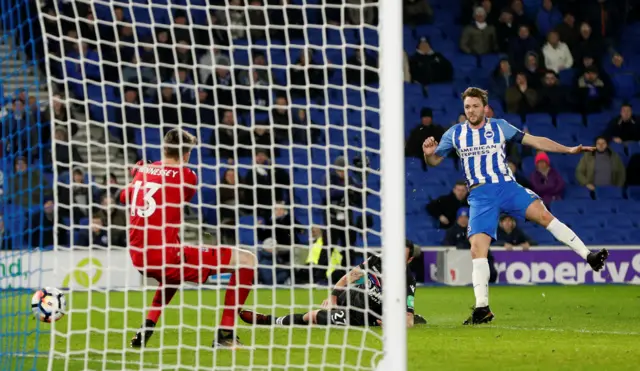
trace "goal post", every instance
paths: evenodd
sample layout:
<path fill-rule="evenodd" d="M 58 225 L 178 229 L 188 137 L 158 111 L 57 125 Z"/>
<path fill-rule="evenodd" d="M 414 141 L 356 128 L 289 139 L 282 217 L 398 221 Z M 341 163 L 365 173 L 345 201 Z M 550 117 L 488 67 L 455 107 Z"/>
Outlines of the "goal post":
<path fill-rule="evenodd" d="M 50 106 L 63 106 L 68 115 L 52 115 L 53 177 L 55 181 L 57 244 L 47 257 L 59 271 L 48 277 L 68 295 L 68 313 L 44 338 L 50 356 L 37 362 L 52 370 L 131 368 L 135 369 L 375 369 L 407 370 L 406 327 L 403 92 L 402 63 L 402 2 L 389 0 L 339 2 L 315 0 L 223 0 L 132 1 L 80 0 L 47 3 L 38 10 L 45 49 Z M 185 208 L 180 240 L 194 246 L 231 245 L 257 254 L 256 283 L 244 308 L 278 316 L 317 310 L 339 277 L 371 254 L 383 253 L 383 326 L 332 326 L 293 327 L 248 325 L 236 318 L 235 331 L 248 348 L 233 352 L 211 347 L 223 311 L 228 274 L 217 274 L 202 285 L 185 285 L 164 309 L 153 337 L 144 352 L 129 349 L 129 340 L 144 322 L 156 289 L 155 283 L 141 278 L 128 257 L 126 232 L 127 208 L 114 197 L 131 179 L 129 171 L 137 160 L 162 160 L 162 138 L 169 129 L 179 127 L 199 137 L 188 166 L 199 176 L 196 195 Z"/>

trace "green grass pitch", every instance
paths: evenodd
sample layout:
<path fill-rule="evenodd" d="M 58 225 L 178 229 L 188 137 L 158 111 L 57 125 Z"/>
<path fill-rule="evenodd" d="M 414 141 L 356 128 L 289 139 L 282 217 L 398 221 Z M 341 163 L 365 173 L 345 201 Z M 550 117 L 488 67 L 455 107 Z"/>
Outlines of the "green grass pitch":
<path fill-rule="evenodd" d="M 428 325 L 408 330 L 409 370 L 477 370 L 482 368 L 500 370 L 637 370 L 640 363 L 640 286 L 531 286 L 527 287 L 491 287 L 491 305 L 497 316 L 492 324 L 469 328 L 460 324 L 468 314 L 473 295 L 470 287 L 435 287 L 419 288 L 416 297 L 416 310 L 429 321 Z M 380 330 L 308 328 L 247 328 L 239 330 L 240 338 L 252 348 L 234 351 L 218 350 L 214 353 L 210 347 L 218 312 L 212 308 L 224 293 L 213 290 L 203 290 L 200 296 L 196 290 L 188 290 L 178 294 L 172 305 L 182 305 L 182 311 L 175 307 L 166 310 L 161 319 L 162 330 L 157 331 L 144 352 L 128 349 L 127 344 L 133 333 L 131 329 L 141 324 L 143 302 L 150 302 L 153 293 L 76 293 L 67 295 L 69 307 L 74 311 L 55 325 L 67 337 L 57 337 L 54 347 L 59 353 L 53 359 L 53 370 L 212 370 L 234 369 L 245 370 L 338 370 L 370 369 L 382 346 Z M 0 314 L 0 370 L 46 370 L 50 345 L 49 324 L 37 324 L 29 315 L 29 295 L 8 296 L 4 293 Z M 274 302 L 281 306 L 320 303 L 328 291 L 278 290 L 274 301 L 271 289 L 255 291 L 248 301 L 263 310 Z M 32 352 L 36 348 L 40 353 L 37 357 L 17 354 Z M 279 308 L 278 314 L 286 313 L 287 309 Z M 41 333 L 36 336 L 37 325 Z"/>

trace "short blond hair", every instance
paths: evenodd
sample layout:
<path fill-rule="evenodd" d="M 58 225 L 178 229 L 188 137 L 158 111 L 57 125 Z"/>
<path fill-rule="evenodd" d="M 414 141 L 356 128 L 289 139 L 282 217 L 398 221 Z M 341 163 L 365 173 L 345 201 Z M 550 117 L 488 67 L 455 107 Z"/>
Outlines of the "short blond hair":
<path fill-rule="evenodd" d="M 166 133 L 164 137 L 164 155 L 168 158 L 178 159 L 190 152 L 197 143 L 197 138 L 193 134 L 181 129 L 175 128 Z"/>
<path fill-rule="evenodd" d="M 483 106 L 487 106 L 488 104 L 488 92 L 485 90 L 475 87 L 468 87 L 462 94 L 462 100 L 464 101 L 467 97 L 478 98 L 482 101 Z"/>

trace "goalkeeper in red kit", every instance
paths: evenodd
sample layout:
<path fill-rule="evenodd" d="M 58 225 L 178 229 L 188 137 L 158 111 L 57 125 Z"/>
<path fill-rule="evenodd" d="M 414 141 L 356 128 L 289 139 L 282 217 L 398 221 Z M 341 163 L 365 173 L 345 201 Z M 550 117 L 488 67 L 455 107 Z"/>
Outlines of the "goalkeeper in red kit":
<path fill-rule="evenodd" d="M 150 164 L 139 164 L 132 172 L 133 180 L 120 197 L 122 202 L 129 205 L 129 250 L 133 265 L 143 276 L 157 279 L 159 285 L 152 302 L 152 308 L 147 315 L 145 323 L 131 341 L 131 346 L 138 348 L 146 345 L 153 333 L 164 306 L 170 302 L 181 284 L 185 282 L 204 283 L 208 277 L 220 273 L 233 271 L 225 296 L 224 309 L 219 327 L 212 346 L 233 347 L 241 345 L 234 332 L 236 313 L 244 304 L 253 285 L 255 268 L 257 264 L 255 255 L 247 251 L 228 247 L 194 247 L 181 244 L 179 234 L 182 222 L 182 211 L 185 202 L 189 202 L 196 193 L 197 175 L 184 165 L 189 162 L 190 153 L 197 141 L 195 136 L 180 129 L 172 129 L 164 136 L 163 160 Z"/>

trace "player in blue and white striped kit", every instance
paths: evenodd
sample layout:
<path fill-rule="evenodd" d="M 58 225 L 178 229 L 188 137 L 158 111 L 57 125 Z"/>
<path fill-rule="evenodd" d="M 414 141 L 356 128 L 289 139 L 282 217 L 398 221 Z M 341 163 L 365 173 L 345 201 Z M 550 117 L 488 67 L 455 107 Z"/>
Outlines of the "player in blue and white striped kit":
<path fill-rule="evenodd" d="M 534 192 L 519 185 L 506 162 L 505 146 L 508 141 L 518 142 L 542 151 L 569 154 L 577 154 L 594 151 L 595 147 L 567 147 L 544 137 L 539 137 L 524 133 L 504 120 L 485 118 L 485 112 L 488 102 L 488 93 L 482 89 L 470 87 L 462 95 L 467 121 L 453 126 L 443 136 L 439 144 L 432 136 L 423 143 L 424 158 L 430 166 L 437 166 L 453 149 L 458 153 L 470 192 L 468 199 L 470 206 L 470 215 L 468 231 L 473 262 L 472 278 L 476 303 L 474 312 L 463 324 L 477 324 L 490 322 L 495 317 L 489 308 L 488 297 L 488 283 L 490 274 L 487 257 L 490 244 L 496 237 L 499 215 L 505 213 L 532 221 L 546 228 L 558 240 L 568 246 L 588 262 L 595 271 L 601 270 L 608 255 L 607 249 L 592 253 L 574 232 L 550 213 Z"/>

